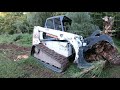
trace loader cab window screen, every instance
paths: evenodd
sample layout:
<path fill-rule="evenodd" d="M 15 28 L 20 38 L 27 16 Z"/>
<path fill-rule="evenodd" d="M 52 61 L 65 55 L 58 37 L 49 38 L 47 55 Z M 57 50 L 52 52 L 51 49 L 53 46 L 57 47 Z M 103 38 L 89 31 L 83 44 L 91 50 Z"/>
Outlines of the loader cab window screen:
<path fill-rule="evenodd" d="M 58 30 L 62 31 L 62 27 L 61 23 L 60 18 L 55 18 L 54 21 L 55 25 L 55 29 Z"/>
<path fill-rule="evenodd" d="M 70 30 L 70 23 L 68 22 L 63 22 L 64 28 L 65 32 L 66 31 Z"/>
<path fill-rule="evenodd" d="M 54 29 L 53 20 L 54 19 L 48 19 L 46 24 L 47 28 Z"/>

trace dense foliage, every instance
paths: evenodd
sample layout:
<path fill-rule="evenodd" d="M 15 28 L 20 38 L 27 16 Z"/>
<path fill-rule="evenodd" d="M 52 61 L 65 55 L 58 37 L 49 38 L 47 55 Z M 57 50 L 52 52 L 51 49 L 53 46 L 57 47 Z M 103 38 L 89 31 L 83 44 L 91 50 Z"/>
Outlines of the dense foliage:
<path fill-rule="evenodd" d="M 119 25 L 120 21 L 119 23 L 120 13 L 118 12 L 24 12 L 26 13 L 20 12 L 1 12 L 0 15 L 0 34 L 5 34 L 5 33 L 9 34 L 24 33 L 32 33 L 33 29 L 34 26 L 38 25 L 44 27 L 45 21 L 48 17 L 59 15 L 65 15 L 69 17 L 69 18 L 73 20 L 72 21 L 71 29 L 69 30 L 70 32 L 79 34 L 85 37 L 88 36 L 94 31 L 100 28 L 102 31 L 103 27 L 103 24 L 102 17 L 106 16 L 106 15 L 115 17 L 115 22 L 113 30 L 114 29 L 119 31 Z M 118 32 L 117 35 L 118 36 L 120 36 Z"/>
<path fill-rule="evenodd" d="M 70 12 L 66 13 L 66 15 L 67 16 L 72 19 L 73 23 L 72 23 L 70 32 L 76 33 L 85 37 L 90 36 L 88 35 L 92 34 L 92 32 L 98 29 L 99 29 L 99 27 L 93 24 L 92 25 L 92 20 L 93 20 L 88 12 Z"/>

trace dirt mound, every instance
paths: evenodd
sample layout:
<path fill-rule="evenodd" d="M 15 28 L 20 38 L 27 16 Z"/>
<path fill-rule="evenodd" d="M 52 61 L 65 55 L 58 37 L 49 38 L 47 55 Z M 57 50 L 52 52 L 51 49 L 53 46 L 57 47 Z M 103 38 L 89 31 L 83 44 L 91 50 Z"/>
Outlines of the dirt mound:
<path fill-rule="evenodd" d="M 5 55 L 6 53 L 6 57 L 10 58 L 12 60 L 16 60 L 14 61 L 24 58 L 23 56 L 30 56 L 31 47 L 26 47 L 20 46 L 13 44 L 8 44 L 2 43 L 4 44 L 0 44 L 0 51 L 4 53 Z M 21 58 L 20 59 L 20 57 L 21 57 Z"/>

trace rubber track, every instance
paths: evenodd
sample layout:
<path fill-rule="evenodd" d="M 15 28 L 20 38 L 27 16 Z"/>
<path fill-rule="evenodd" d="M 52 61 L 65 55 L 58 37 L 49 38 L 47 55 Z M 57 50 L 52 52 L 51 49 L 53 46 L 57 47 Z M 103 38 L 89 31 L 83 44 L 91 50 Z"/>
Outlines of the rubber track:
<path fill-rule="evenodd" d="M 42 53 L 43 52 L 49 56 L 54 59 L 59 63 L 61 64 L 61 69 L 64 70 L 68 67 L 69 63 L 68 58 L 63 56 L 64 55 L 61 55 L 57 53 L 53 50 L 50 49 L 41 43 L 42 44 L 36 45 L 38 49 L 39 48 L 41 51 L 42 49 Z M 47 63 L 47 62 L 46 61 L 46 63 Z M 57 66 L 56 65 L 56 67 L 57 67 Z"/>

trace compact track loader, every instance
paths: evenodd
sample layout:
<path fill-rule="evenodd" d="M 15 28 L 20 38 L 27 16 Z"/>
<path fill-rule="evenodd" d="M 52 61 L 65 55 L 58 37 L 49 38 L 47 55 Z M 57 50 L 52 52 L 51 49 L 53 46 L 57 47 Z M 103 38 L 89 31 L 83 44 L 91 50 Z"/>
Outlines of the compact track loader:
<path fill-rule="evenodd" d="M 90 35 L 89 37 L 85 38 L 84 38 L 80 35 L 75 34 L 68 32 L 70 26 L 72 22 L 72 20 L 67 17 L 63 15 L 60 16 L 56 16 L 52 17 L 46 19 L 45 26 L 45 27 L 38 26 L 34 26 L 33 34 L 32 47 L 31 51 L 31 55 L 38 59 L 40 62 L 48 68 L 51 69 L 56 72 L 62 72 L 66 70 L 66 69 L 70 64 L 70 62 L 76 63 L 79 69 L 80 68 L 88 68 L 92 66 L 92 62 L 96 60 L 98 60 L 102 58 L 107 61 L 114 64 L 119 64 L 120 62 L 119 58 L 117 55 L 117 50 L 111 37 L 107 35 L 103 34 L 102 35 L 100 30 L 97 30 Z"/>

